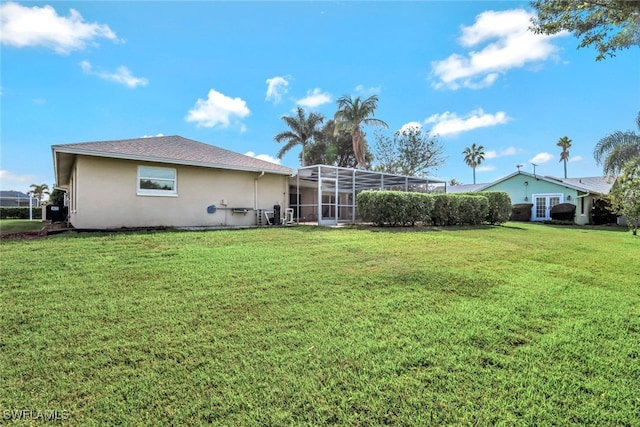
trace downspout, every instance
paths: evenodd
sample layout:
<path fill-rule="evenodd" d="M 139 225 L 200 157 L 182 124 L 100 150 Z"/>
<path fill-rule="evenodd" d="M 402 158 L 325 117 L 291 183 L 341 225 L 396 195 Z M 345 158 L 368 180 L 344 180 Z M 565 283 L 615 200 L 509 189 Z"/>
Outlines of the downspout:
<path fill-rule="evenodd" d="M 254 179 L 254 209 L 257 214 L 258 208 L 258 180 L 266 173 L 263 171 L 261 171 L 260 175 L 259 175 L 255 178 Z"/>

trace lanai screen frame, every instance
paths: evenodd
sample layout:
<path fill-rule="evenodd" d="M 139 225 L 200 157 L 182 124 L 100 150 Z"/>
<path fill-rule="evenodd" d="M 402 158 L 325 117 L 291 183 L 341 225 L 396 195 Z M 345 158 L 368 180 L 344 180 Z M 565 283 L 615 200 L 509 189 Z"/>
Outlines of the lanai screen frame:
<path fill-rule="evenodd" d="M 315 208 L 318 224 L 356 223 L 357 214 L 356 197 L 359 192 L 365 190 L 391 190 L 400 191 L 431 192 L 439 188 L 446 192 L 446 181 L 439 180 L 434 178 L 409 176 L 334 166 L 324 165 L 314 165 L 298 168 L 295 178 L 296 199 L 295 208 L 296 221 L 299 222 L 301 217 L 301 210 L 308 208 Z M 321 186 L 324 182 L 335 183 L 335 186 L 329 185 L 330 191 L 336 191 L 333 201 L 323 202 L 323 190 Z M 313 189 L 315 193 L 314 203 L 301 203 L 301 193 L 304 189 L 308 190 Z M 325 210 L 329 212 L 328 219 L 324 221 L 325 216 L 319 214 Z M 329 194 L 325 190 L 324 195 Z"/>

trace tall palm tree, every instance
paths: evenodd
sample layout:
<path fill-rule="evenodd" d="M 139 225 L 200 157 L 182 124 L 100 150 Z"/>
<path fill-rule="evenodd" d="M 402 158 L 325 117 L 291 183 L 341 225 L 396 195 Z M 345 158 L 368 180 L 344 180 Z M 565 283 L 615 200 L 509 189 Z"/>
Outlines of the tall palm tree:
<path fill-rule="evenodd" d="M 296 116 L 283 116 L 282 118 L 290 129 L 275 135 L 274 140 L 279 143 L 285 141 L 286 143 L 277 154 L 277 158 L 280 159 L 290 150 L 297 145 L 301 145 L 302 149 L 300 158 L 302 166 L 305 166 L 305 147 L 320 135 L 319 125 L 323 122 L 324 118 L 321 114 L 311 112 L 307 117 L 304 108 L 297 107 Z"/>
<path fill-rule="evenodd" d="M 567 162 L 569 158 L 569 153 L 568 149 L 572 146 L 571 145 L 572 140 L 566 136 L 562 136 L 559 140 L 556 145 L 562 149 L 560 156 L 560 161 L 564 161 L 564 178 L 567 179 Z"/>
<path fill-rule="evenodd" d="M 473 170 L 473 183 L 476 184 L 476 167 L 480 165 L 484 159 L 485 154 L 484 151 L 484 147 L 481 145 L 477 146 L 474 142 L 471 147 L 467 147 L 463 152 L 464 156 L 465 154 L 464 160 L 468 166 L 470 166 Z"/>
<path fill-rule="evenodd" d="M 632 131 L 616 131 L 611 134 L 601 139 L 596 145 L 594 152 L 594 158 L 598 164 L 603 164 L 603 171 L 605 175 L 618 175 L 621 171 L 625 163 L 635 157 L 640 155 L 640 134 Z M 640 111 L 636 119 L 637 126 L 640 131 Z"/>
<path fill-rule="evenodd" d="M 363 101 L 359 96 L 354 99 L 350 96 L 345 95 L 337 100 L 338 110 L 335 114 L 334 119 L 336 123 L 335 129 L 336 133 L 344 131 L 351 135 L 354 154 L 358 164 L 361 167 L 365 167 L 366 161 L 366 142 L 364 136 L 365 134 L 362 128 L 363 125 L 371 125 L 375 126 L 388 127 L 388 125 L 383 121 L 373 117 L 377 107 L 378 99 L 377 95 L 373 95 Z"/>
<path fill-rule="evenodd" d="M 44 195 L 46 195 L 50 194 L 48 185 L 46 183 L 44 184 L 31 184 L 30 187 L 32 190 L 28 191 L 28 194 L 30 194 L 40 202 L 42 202 Z"/>

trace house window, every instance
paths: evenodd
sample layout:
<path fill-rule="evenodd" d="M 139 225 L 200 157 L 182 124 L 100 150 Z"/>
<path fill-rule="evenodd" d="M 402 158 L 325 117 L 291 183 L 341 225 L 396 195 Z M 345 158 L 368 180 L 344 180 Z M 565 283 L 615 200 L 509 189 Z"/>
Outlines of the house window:
<path fill-rule="evenodd" d="M 173 168 L 154 167 L 144 166 L 138 166 L 138 182 L 137 195 L 144 195 L 169 196 L 177 196 L 177 171 Z"/>

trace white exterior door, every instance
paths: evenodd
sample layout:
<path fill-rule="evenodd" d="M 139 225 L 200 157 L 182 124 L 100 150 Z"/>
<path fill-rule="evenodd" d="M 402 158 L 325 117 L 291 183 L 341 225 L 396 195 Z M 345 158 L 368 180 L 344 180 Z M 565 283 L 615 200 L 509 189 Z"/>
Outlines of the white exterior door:
<path fill-rule="evenodd" d="M 318 204 L 319 208 L 318 217 L 318 225 L 336 225 L 338 221 L 337 210 L 338 187 L 337 187 L 335 179 L 322 178 L 319 180 L 318 193 Z"/>
<path fill-rule="evenodd" d="M 533 202 L 532 213 L 531 217 L 533 221 L 541 221 L 550 220 L 551 218 L 550 212 L 552 207 L 558 204 L 563 203 L 563 194 L 558 193 L 556 194 L 534 194 L 532 197 Z"/>

